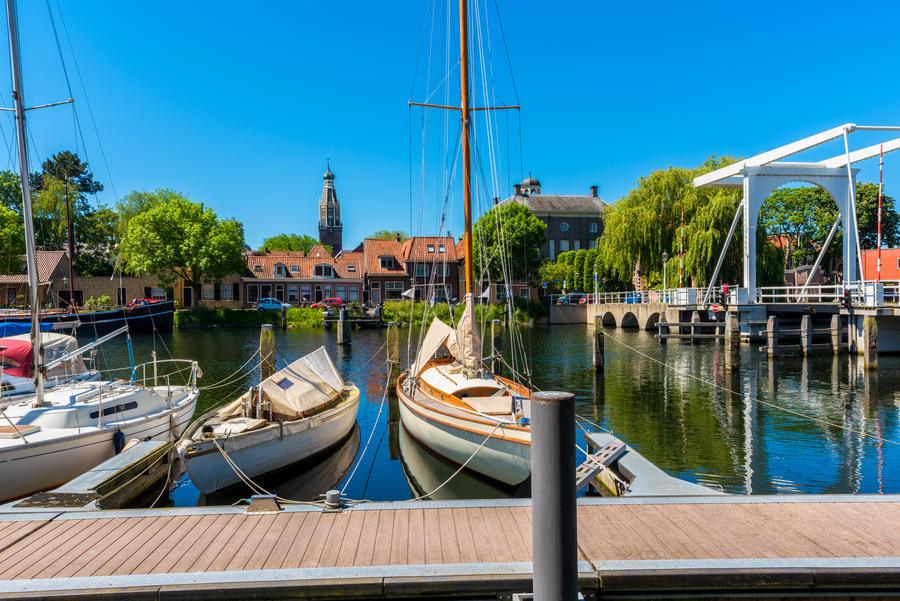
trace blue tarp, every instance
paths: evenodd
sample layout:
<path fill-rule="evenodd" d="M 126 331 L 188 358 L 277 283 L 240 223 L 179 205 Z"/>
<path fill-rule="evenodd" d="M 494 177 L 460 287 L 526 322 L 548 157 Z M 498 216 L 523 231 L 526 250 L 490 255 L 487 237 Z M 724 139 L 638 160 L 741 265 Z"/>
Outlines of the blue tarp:
<path fill-rule="evenodd" d="M 28 322 L 0 322 L 0 338 L 16 335 L 28 333 L 31 331 L 31 324 Z M 51 331 L 54 324 L 50 323 L 40 323 L 40 330 L 43 332 Z"/>

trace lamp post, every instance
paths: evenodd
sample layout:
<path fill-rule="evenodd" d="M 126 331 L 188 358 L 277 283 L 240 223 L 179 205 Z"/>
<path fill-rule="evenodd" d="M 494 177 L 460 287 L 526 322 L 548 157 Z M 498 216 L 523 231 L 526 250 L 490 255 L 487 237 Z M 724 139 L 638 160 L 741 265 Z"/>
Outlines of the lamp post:
<path fill-rule="evenodd" d="M 664 250 L 662 254 L 663 264 L 663 292 L 665 298 L 665 293 L 667 289 L 667 280 L 666 276 L 667 266 L 667 262 L 669 257 L 668 252 Z"/>

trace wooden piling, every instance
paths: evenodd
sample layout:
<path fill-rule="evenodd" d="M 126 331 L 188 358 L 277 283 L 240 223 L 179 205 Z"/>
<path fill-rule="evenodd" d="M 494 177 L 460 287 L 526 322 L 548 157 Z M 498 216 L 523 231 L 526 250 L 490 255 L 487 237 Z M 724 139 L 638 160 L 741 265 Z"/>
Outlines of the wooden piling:
<path fill-rule="evenodd" d="M 878 328 L 877 321 L 875 316 L 865 316 L 863 319 L 863 344 L 862 348 L 863 358 L 863 366 L 864 370 L 876 370 L 878 366 L 878 357 L 877 344 Z"/>
<path fill-rule="evenodd" d="M 260 381 L 264 380 L 271 376 L 275 371 L 275 338 L 273 328 L 271 324 L 263 324 L 261 328 L 259 343 L 260 363 Z"/>
<path fill-rule="evenodd" d="M 701 331 L 700 327 L 693 324 L 700 324 L 701 320 L 700 315 L 698 311 L 694 311 L 692 314 L 690 331 L 691 335 L 691 342 L 692 344 L 696 342 Z"/>
<path fill-rule="evenodd" d="M 777 321 L 776 317 L 773 315 L 768 317 L 766 333 L 767 335 L 767 351 L 768 357 L 772 358 L 776 355 L 778 344 Z"/>
<path fill-rule="evenodd" d="M 502 370 L 500 358 L 502 354 L 501 321 L 497 319 L 491 321 L 491 370 L 494 375 L 501 375 Z"/>
<path fill-rule="evenodd" d="M 738 370 L 740 363 L 740 327 L 737 313 L 730 311 L 726 313 L 724 337 L 725 347 L 725 367 L 727 371 Z"/>
<path fill-rule="evenodd" d="M 601 330 L 594 330 L 593 351 L 593 364 L 595 371 L 602 371 L 604 366 L 604 332 Z"/>
<path fill-rule="evenodd" d="M 840 352 L 841 342 L 841 338 L 840 317 L 837 313 L 831 316 L 830 327 L 831 343 L 833 352 L 836 356 Z"/>
<path fill-rule="evenodd" d="M 808 355 L 811 347 L 813 335 L 811 321 L 809 314 L 804 314 L 801 319 L 801 326 L 800 330 L 801 338 L 801 349 L 804 355 L 804 356 Z"/>
<path fill-rule="evenodd" d="M 281 327 L 284 332 L 287 328 L 287 307 L 286 305 L 282 305 L 281 312 Z"/>
<path fill-rule="evenodd" d="M 599 330 L 603 329 L 603 323 L 602 319 L 603 319 L 602 315 L 598 314 L 594 316 L 594 329 Z"/>
<path fill-rule="evenodd" d="M 341 308 L 339 312 L 339 319 L 337 325 L 337 344 L 351 344 L 351 336 L 350 321 L 347 315 L 347 311 L 345 308 Z"/>
<path fill-rule="evenodd" d="M 666 344 L 669 333 L 669 328 L 665 311 L 660 313 L 660 318 L 658 324 L 658 339 L 660 344 Z"/>
<path fill-rule="evenodd" d="M 858 347 L 857 330 L 858 330 L 855 316 L 851 312 L 848 317 L 847 328 L 847 344 L 848 352 L 853 353 L 857 353 Z"/>
<path fill-rule="evenodd" d="M 399 373 L 399 322 L 389 322 L 387 328 L 386 339 L 388 374 L 388 385 L 390 390 L 393 390 L 396 386 Z"/>

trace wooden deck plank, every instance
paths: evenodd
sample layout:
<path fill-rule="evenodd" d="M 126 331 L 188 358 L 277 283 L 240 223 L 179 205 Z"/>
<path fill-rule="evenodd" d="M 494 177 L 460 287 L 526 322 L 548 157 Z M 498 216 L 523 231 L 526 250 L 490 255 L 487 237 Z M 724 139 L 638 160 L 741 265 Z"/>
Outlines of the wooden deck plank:
<path fill-rule="evenodd" d="M 442 508 L 437 510 L 437 518 L 441 544 L 442 556 L 442 563 L 449 564 L 461 563 L 460 554 L 459 541 L 456 532 L 453 514 L 455 510 L 448 508 Z"/>
<path fill-rule="evenodd" d="M 711 520 L 705 506 L 687 504 L 680 507 L 681 511 L 678 518 L 694 530 L 697 536 L 707 536 L 707 542 L 717 547 L 718 551 L 713 557 L 718 558 L 731 558 L 739 556 L 742 552 L 740 541 L 735 540 L 732 532 L 727 529 L 727 524 L 720 527 Z M 660 509 L 665 510 L 661 505 Z"/>
<path fill-rule="evenodd" d="M 681 531 L 673 527 L 669 520 L 660 518 L 658 514 L 648 511 L 644 506 L 622 506 L 621 520 L 633 524 L 633 528 L 645 545 L 652 546 L 662 558 L 675 558 L 692 557 L 693 553 L 688 550 L 689 555 L 683 556 L 682 552 L 687 550 L 680 540 Z"/>
<path fill-rule="evenodd" d="M 298 535 L 304 521 L 312 512 L 296 512 L 290 514 L 290 518 L 268 556 L 262 568 L 265 569 L 280 569 L 291 546 Z"/>
<path fill-rule="evenodd" d="M 213 539 L 202 552 L 186 570 L 190 572 L 197 572 L 210 571 L 211 564 L 225 551 L 225 547 L 231 545 L 237 534 L 237 532 L 241 525 L 247 522 L 239 515 L 230 515 L 228 520 L 224 524 L 221 529 L 220 534 Z"/>
<path fill-rule="evenodd" d="M 496 507 L 485 507 L 481 509 L 481 536 L 486 537 L 490 544 L 492 557 L 495 562 L 508 562 L 513 560 L 513 556 L 508 544 L 506 542 L 505 534 L 498 521 L 498 512 Z"/>
<path fill-rule="evenodd" d="M 756 515 L 760 519 L 765 521 L 778 533 L 778 537 L 782 546 L 780 556 L 809 557 L 831 557 L 832 553 L 827 547 L 816 542 L 815 538 L 808 536 L 807 529 L 803 524 L 799 524 L 790 515 L 783 511 L 768 511 L 756 505 L 748 505 L 746 511 Z"/>
<path fill-rule="evenodd" d="M 291 518 L 291 514 L 281 514 L 276 516 L 264 535 L 260 540 L 255 551 L 244 565 L 243 570 L 257 570 L 262 568 L 268 560 L 269 556 L 275 548 L 285 528 L 290 522 Z"/>
<path fill-rule="evenodd" d="M 20 565 L 22 560 L 34 555 L 39 554 L 39 550 L 48 546 L 55 546 L 64 544 L 68 539 L 77 534 L 79 528 L 87 528 L 88 524 L 84 522 L 66 525 L 59 520 L 42 528 L 33 534 L 11 545 L 0 553 L 0 578 L 7 579 L 7 571 Z M 48 541 L 53 541 L 52 545 L 48 545 Z"/>
<path fill-rule="evenodd" d="M 90 575 L 109 575 L 114 573 L 132 554 L 146 545 L 151 538 L 158 532 L 162 523 L 167 519 L 159 515 L 153 517 L 150 521 L 146 522 L 140 532 L 131 540 L 125 541 L 127 548 L 119 548 L 116 553 L 101 563 L 97 564 L 95 568 Z"/>
<path fill-rule="evenodd" d="M 392 528 L 391 550 L 389 562 L 390 565 L 402 565 L 408 563 L 409 530 L 410 513 L 410 509 L 401 509 L 393 512 L 394 518 Z"/>
<path fill-rule="evenodd" d="M 340 545 L 340 550 L 336 562 L 336 566 L 352 566 L 356 551 L 357 546 L 362 535 L 362 524 L 364 520 L 363 512 L 350 512 L 349 518 Z"/>
<path fill-rule="evenodd" d="M 407 556 L 408 564 L 425 564 L 425 543 L 424 510 L 419 508 L 409 510 Z"/>
<path fill-rule="evenodd" d="M 633 560 L 645 558 L 645 552 L 639 539 L 636 539 L 630 529 L 619 524 L 621 514 L 607 510 L 612 507 L 618 509 L 614 506 L 586 507 L 587 511 L 579 512 L 579 530 L 586 528 L 593 530 L 611 533 L 611 540 L 608 544 L 598 545 L 592 551 L 600 556 L 592 556 L 590 560 L 601 559 L 612 559 Z"/>
<path fill-rule="evenodd" d="M 483 508 L 475 507 L 468 507 L 466 512 L 473 537 L 473 545 L 479 562 L 483 562 L 487 563 L 496 561 L 496 556 L 493 551 L 493 547 L 491 539 L 486 534 L 485 514 Z"/>
<path fill-rule="evenodd" d="M 523 556 L 522 551 L 526 545 L 530 547 L 530 543 L 521 533 L 518 525 L 509 507 L 495 507 L 495 520 L 505 535 L 500 540 L 506 548 L 509 554 L 509 561 L 521 561 Z M 530 553 L 525 561 L 529 561 L 531 558 Z"/>
<path fill-rule="evenodd" d="M 900 527 L 897 523 L 900 518 L 900 507 L 891 503 L 868 503 L 864 506 L 852 503 L 847 503 L 841 508 L 847 511 L 847 519 L 858 524 L 861 535 L 872 542 L 877 544 L 877 548 L 872 551 L 878 554 L 896 554 L 898 542 L 900 539 Z"/>
<path fill-rule="evenodd" d="M 443 559 L 443 551 L 441 542 L 440 529 L 438 518 L 438 509 L 429 508 L 423 510 L 424 557 L 424 563 L 429 564 L 442 563 Z"/>
<path fill-rule="evenodd" d="M 239 514 L 231 516 L 237 524 L 237 528 L 233 532 L 228 538 L 221 537 L 221 545 L 213 556 L 206 569 L 208 571 L 223 571 L 238 552 L 244 541 L 252 534 L 252 530 L 256 522 L 253 520 L 246 519 L 246 514 Z"/>
<path fill-rule="evenodd" d="M 651 505 L 646 507 L 661 522 L 666 522 L 672 526 L 668 533 L 675 538 L 683 549 L 682 553 L 685 558 L 704 559 L 711 559 L 721 557 L 721 548 L 709 539 L 713 538 L 708 531 L 700 529 L 694 522 L 684 519 L 680 519 L 679 514 L 671 512 L 663 512 L 660 505 Z"/>
<path fill-rule="evenodd" d="M 187 532 L 186 519 L 172 516 L 163 516 L 163 521 L 157 524 L 157 529 L 145 545 L 137 549 L 132 550 L 132 554 L 112 573 L 117 574 L 130 574 L 148 564 L 154 565 L 159 559 L 153 559 L 154 554 L 160 553 L 160 551 L 168 542 L 176 540 L 182 531 Z"/>
<path fill-rule="evenodd" d="M 365 566 L 372 565 L 372 560 L 374 553 L 374 541 L 381 515 L 383 511 L 364 511 L 364 519 L 362 527 L 363 536 L 360 539 L 354 561 L 354 565 Z"/>
<path fill-rule="evenodd" d="M 272 524 L 281 514 L 265 514 L 261 515 L 245 514 L 244 519 L 251 523 L 251 530 L 249 536 L 241 540 L 237 551 L 225 567 L 225 571 L 238 571 L 244 569 L 244 566 L 256 551 L 260 542 Z"/>
<path fill-rule="evenodd" d="M 308 543 L 300 562 L 300 567 L 305 568 L 313 568 L 318 566 L 320 558 L 326 545 L 329 541 L 329 534 L 336 518 L 334 513 L 322 513 Z"/>
<path fill-rule="evenodd" d="M 839 504 L 834 504 L 828 508 L 827 514 L 822 513 L 820 508 L 809 504 L 781 504 L 777 507 L 765 508 L 764 511 L 769 512 L 777 511 L 782 512 L 797 522 L 799 527 L 816 532 L 818 537 L 827 542 L 832 557 L 860 557 L 868 555 L 866 541 L 860 539 L 857 532 L 858 524 L 843 524 L 840 515 L 844 513 Z"/>
<path fill-rule="evenodd" d="M 27 536 L 31 535 L 37 530 L 48 527 L 52 524 L 47 520 L 27 520 L 29 521 L 11 522 L 7 522 L 0 538 L 0 552 Z"/>
<path fill-rule="evenodd" d="M 513 521 L 518 528 L 519 538 L 521 542 L 521 546 L 518 550 L 522 561 L 531 561 L 532 557 L 532 534 L 531 507 L 507 507 Z"/>
<path fill-rule="evenodd" d="M 97 541 L 110 532 L 127 525 L 120 520 L 105 520 L 98 523 L 92 520 L 79 520 L 79 524 L 72 524 L 74 533 L 70 536 L 64 531 L 63 535 L 54 541 L 41 553 L 22 560 L 17 569 L 13 568 L 5 572 L 4 576 L 11 579 L 21 579 L 30 578 L 51 566 L 56 566 L 57 570 L 67 566 L 67 556 L 77 557 L 83 551 L 89 550 L 91 544 Z M 65 541 L 59 540 L 65 537 Z"/>
<path fill-rule="evenodd" d="M 152 516 L 142 518 L 129 518 L 122 520 L 121 526 L 109 532 L 96 542 L 81 544 L 77 553 L 71 554 L 63 568 L 46 569 L 34 574 L 37 578 L 67 577 L 79 574 L 92 573 L 119 553 L 150 524 L 155 520 Z"/>
<path fill-rule="evenodd" d="M 453 513 L 454 527 L 457 540 L 459 545 L 460 559 L 460 563 L 480 563 L 478 552 L 475 543 L 475 533 L 473 533 L 472 525 L 470 521 L 468 508 L 462 508 Z"/>
<path fill-rule="evenodd" d="M 172 544 L 168 552 L 161 557 L 155 566 L 151 569 L 151 573 L 169 573 L 175 565 L 179 563 L 189 565 L 197 558 L 216 532 L 212 529 L 214 524 L 222 522 L 223 515 L 203 515 L 192 524 L 192 528 Z"/>
<path fill-rule="evenodd" d="M 329 535 L 329 539 L 328 543 L 324 548 L 319 558 L 318 567 L 334 567 L 337 562 L 341 548 L 342 542 L 346 533 L 350 518 L 349 512 L 342 512 L 337 514 L 333 514 L 334 518 Z"/>
<path fill-rule="evenodd" d="M 374 551 L 371 562 L 375 566 L 390 565 L 391 547 L 393 539 L 393 528 L 395 516 L 395 512 L 380 512 L 380 516 L 374 538 Z"/>

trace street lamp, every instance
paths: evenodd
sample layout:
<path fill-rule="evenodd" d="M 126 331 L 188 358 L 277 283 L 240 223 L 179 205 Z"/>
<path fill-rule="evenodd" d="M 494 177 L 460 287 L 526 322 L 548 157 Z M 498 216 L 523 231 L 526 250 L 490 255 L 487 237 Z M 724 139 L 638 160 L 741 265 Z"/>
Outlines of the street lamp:
<path fill-rule="evenodd" d="M 667 262 L 669 257 L 668 252 L 664 250 L 662 254 L 663 264 L 663 288 L 664 294 L 667 287 L 667 277 L 666 279 Z"/>

